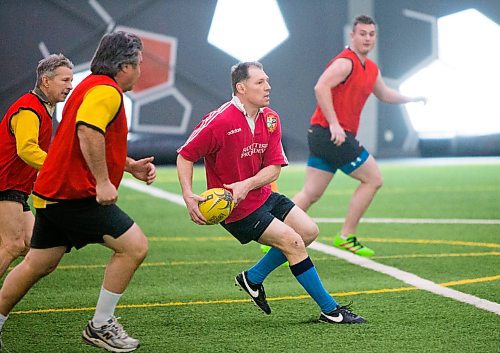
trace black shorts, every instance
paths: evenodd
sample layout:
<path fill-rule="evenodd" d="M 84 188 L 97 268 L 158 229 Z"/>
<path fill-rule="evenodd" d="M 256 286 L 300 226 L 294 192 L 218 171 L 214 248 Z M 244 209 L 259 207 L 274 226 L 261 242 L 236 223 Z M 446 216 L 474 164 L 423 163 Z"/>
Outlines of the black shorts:
<path fill-rule="evenodd" d="M 67 253 L 73 247 L 79 249 L 89 244 L 96 243 L 104 243 L 103 235 L 109 235 L 116 239 L 127 231 L 134 223 L 132 219 L 115 204 L 105 206 L 98 204 L 94 197 L 88 199 L 65 201 L 54 204 L 47 205 L 46 208 L 37 208 L 36 212 L 34 229 L 31 244 L 31 248 L 44 249 L 62 246 L 67 246 Z"/>
<path fill-rule="evenodd" d="M 251 241 L 257 241 L 273 220 L 275 218 L 283 221 L 291 210 L 295 205 L 292 201 L 285 196 L 278 193 L 273 192 L 263 205 L 246 217 L 238 221 L 226 224 L 222 221 L 221 225 L 238 240 L 243 244 L 249 243 Z"/>
<path fill-rule="evenodd" d="M 331 140 L 331 134 L 330 130 L 319 125 L 312 125 L 308 131 L 308 140 L 310 155 L 307 162 L 307 166 L 326 171 L 334 174 L 338 169 L 342 170 L 345 174 L 349 174 L 361 166 L 368 158 L 369 154 L 352 133 L 346 131 L 346 138 L 343 144 L 339 146 L 335 145 Z"/>
<path fill-rule="evenodd" d="M 28 203 L 28 199 L 29 195 L 23 192 L 16 190 L 3 190 L 5 191 L 0 191 L 0 201 L 11 201 L 21 203 L 23 208 L 23 212 L 28 212 L 30 211 L 30 207 Z"/>

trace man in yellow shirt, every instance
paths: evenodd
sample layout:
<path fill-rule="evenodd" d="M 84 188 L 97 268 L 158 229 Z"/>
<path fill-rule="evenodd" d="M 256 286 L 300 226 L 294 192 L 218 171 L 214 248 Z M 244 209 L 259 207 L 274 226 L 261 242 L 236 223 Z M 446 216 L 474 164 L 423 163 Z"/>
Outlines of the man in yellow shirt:
<path fill-rule="evenodd" d="M 19 256 L 25 254 L 28 249 L 34 224 L 34 217 L 27 202 L 28 198 L 32 191 L 37 174 L 46 157 L 52 134 L 52 118 L 56 103 L 64 101 L 72 89 L 73 71 L 73 63 L 62 54 L 53 54 L 39 61 L 37 68 L 37 79 L 35 88 L 22 96 L 11 105 L 0 124 L 0 277 L 2 277 L 13 260 Z"/>

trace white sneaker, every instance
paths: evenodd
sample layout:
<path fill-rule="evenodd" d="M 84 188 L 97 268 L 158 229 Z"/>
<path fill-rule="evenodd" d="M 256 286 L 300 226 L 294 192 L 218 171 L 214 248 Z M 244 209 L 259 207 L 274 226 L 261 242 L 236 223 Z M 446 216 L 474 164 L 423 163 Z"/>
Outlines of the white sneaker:
<path fill-rule="evenodd" d="M 94 326 L 91 319 L 82 334 L 82 337 L 85 343 L 98 347 L 103 348 L 111 352 L 131 352 L 135 350 L 139 347 L 140 343 L 138 340 L 129 336 L 114 316 L 112 316 L 103 326 L 99 327 Z"/>

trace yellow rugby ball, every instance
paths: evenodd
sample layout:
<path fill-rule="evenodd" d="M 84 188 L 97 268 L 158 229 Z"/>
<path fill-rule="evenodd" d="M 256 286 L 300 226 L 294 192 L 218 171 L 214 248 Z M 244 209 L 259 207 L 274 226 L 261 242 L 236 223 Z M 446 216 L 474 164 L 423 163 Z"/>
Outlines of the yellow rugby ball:
<path fill-rule="evenodd" d="M 205 201 L 198 202 L 198 206 L 200 211 L 207 221 L 207 224 L 217 224 L 225 220 L 229 216 L 232 211 L 234 207 L 234 202 L 231 194 L 228 190 L 221 188 L 212 188 L 200 194 L 200 196 L 205 198 Z"/>

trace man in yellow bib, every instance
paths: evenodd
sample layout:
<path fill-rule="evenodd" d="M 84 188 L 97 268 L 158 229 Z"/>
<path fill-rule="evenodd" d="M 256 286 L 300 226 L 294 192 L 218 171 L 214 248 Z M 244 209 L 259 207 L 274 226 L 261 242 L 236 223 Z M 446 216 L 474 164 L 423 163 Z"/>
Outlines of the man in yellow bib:
<path fill-rule="evenodd" d="M 64 101 L 72 89 L 73 71 L 73 64 L 63 54 L 52 54 L 40 61 L 37 67 L 37 79 L 35 88 L 18 99 L 11 105 L 0 124 L 0 277 L 2 277 L 13 260 L 27 252 L 30 241 L 34 222 L 34 217 L 27 202 L 28 198 L 31 193 L 38 172 L 45 160 L 52 135 L 52 119 L 56 103 Z"/>

